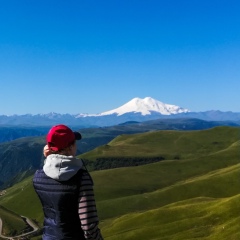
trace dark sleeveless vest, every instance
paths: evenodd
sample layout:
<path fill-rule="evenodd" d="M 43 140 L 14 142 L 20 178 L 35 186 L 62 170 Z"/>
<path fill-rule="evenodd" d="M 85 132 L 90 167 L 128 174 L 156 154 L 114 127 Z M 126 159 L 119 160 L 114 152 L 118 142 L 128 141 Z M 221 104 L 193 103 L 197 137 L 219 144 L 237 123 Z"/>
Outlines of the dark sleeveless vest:
<path fill-rule="evenodd" d="M 77 174 L 67 181 L 62 182 L 52 179 L 45 174 L 43 170 L 37 170 L 35 174 L 33 179 L 33 183 L 35 190 L 39 197 L 43 207 L 44 215 L 44 219 L 43 240 L 65 240 L 69 239 L 74 240 L 85 240 L 83 232 L 81 228 L 81 224 L 78 213 L 78 204 L 79 190 L 81 179 L 81 175 L 84 170 L 79 170 Z"/>

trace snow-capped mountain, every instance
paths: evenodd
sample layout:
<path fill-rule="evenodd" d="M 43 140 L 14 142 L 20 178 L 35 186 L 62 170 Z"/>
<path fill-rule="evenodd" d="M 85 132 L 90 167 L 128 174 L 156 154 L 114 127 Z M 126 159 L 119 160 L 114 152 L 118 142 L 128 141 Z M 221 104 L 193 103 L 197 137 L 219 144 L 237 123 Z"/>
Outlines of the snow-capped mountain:
<path fill-rule="evenodd" d="M 101 116 L 116 114 L 119 116 L 128 113 L 141 113 L 141 115 L 151 115 L 152 112 L 156 112 L 161 114 L 163 115 L 167 115 L 183 113 L 190 112 L 188 109 L 185 109 L 175 105 L 166 104 L 150 97 L 147 97 L 143 99 L 139 98 L 135 98 L 131 100 L 125 104 L 115 109 L 99 114 Z"/>
<path fill-rule="evenodd" d="M 204 120 L 219 121 L 237 121 L 237 124 L 240 124 L 240 113 L 213 111 L 214 110 L 203 112 L 191 112 L 190 110 L 174 105 L 164 103 L 149 97 L 143 99 L 139 98 L 134 98 L 125 104 L 115 109 L 97 114 L 61 114 L 57 113 L 39 114 L 34 115 L 30 114 L 5 116 L 7 115 L 0 115 L 0 125 L 17 126 L 17 125 L 28 126 L 51 126 L 57 124 L 64 124 L 72 126 L 85 127 L 100 127 L 120 124 L 131 121 L 141 122 L 150 120 L 168 118 L 196 118 Z"/>

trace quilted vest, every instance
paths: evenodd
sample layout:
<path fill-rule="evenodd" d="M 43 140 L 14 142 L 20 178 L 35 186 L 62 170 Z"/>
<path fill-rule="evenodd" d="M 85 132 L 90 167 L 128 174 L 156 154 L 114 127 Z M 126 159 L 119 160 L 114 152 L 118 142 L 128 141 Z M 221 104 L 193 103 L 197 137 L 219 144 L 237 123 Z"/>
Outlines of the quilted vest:
<path fill-rule="evenodd" d="M 33 179 L 33 183 L 35 190 L 39 197 L 42 204 L 44 213 L 44 217 L 43 240 L 65 240 L 69 239 L 74 240 L 85 240 L 83 232 L 81 228 L 81 224 L 78 213 L 78 205 L 79 187 L 83 170 L 79 170 L 77 174 L 67 181 L 62 182 L 52 179 L 45 174 L 43 170 L 37 170 L 35 174 Z"/>

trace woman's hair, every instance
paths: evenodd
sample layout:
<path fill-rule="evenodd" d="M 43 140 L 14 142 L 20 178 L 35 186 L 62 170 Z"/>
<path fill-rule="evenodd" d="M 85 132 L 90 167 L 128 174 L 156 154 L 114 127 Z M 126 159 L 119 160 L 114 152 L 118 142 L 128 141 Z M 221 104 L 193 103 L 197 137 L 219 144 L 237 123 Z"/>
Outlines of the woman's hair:
<path fill-rule="evenodd" d="M 68 146 L 63 149 L 61 149 L 57 151 L 50 150 L 51 153 L 49 154 L 60 154 L 65 155 L 65 152 L 66 154 L 69 148 L 70 147 L 75 144 L 76 140 L 72 141 L 71 144 L 70 142 Z"/>

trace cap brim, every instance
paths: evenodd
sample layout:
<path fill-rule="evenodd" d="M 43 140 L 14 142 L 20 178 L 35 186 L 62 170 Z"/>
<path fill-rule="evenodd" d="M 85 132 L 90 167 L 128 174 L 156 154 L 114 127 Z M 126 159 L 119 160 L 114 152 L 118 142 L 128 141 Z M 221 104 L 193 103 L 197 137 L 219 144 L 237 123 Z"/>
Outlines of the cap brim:
<path fill-rule="evenodd" d="M 75 140 L 81 140 L 82 138 L 81 134 L 78 132 L 73 132 L 75 136 Z"/>

